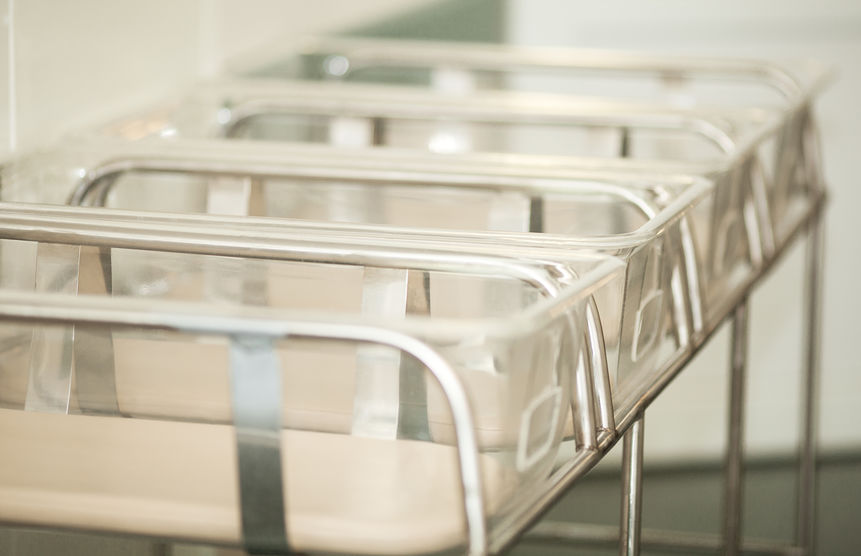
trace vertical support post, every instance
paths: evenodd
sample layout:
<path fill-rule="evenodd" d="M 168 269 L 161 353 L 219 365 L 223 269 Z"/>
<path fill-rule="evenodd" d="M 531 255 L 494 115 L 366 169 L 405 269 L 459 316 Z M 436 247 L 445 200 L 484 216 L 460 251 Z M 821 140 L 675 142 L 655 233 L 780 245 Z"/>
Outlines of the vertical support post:
<path fill-rule="evenodd" d="M 817 214 L 809 225 L 806 249 L 804 327 L 805 335 L 803 361 L 803 404 L 802 409 L 803 425 L 800 443 L 796 541 L 806 554 L 813 554 L 815 542 L 816 466 L 817 438 L 817 410 L 821 317 L 821 282 L 824 238 L 823 221 Z"/>
<path fill-rule="evenodd" d="M 728 437 L 725 469 L 724 502 L 724 555 L 739 555 L 741 543 L 743 486 L 744 427 L 745 379 L 747 360 L 748 325 L 748 302 L 745 297 L 735 309 L 732 318 L 732 332 L 729 413 Z"/>
<path fill-rule="evenodd" d="M 643 458 L 644 428 L 644 418 L 641 413 L 625 434 L 623 441 L 621 526 L 620 535 L 619 552 L 620 556 L 638 556 L 640 552 L 640 546 L 642 523 L 642 480 Z"/>

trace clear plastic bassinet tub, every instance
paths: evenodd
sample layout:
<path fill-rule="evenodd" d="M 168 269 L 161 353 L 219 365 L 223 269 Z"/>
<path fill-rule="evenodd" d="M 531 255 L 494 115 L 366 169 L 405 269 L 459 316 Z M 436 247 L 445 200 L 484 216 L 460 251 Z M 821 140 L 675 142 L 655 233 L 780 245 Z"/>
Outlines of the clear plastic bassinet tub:
<path fill-rule="evenodd" d="M 233 214 L 232 224 L 242 224 L 246 216 L 278 217 L 268 225 L 312 234 L 340 223 L 340 228 L 410 236 L 417 242 L 444 240 L 454 247 L 462 243 L 500 249 L 560 249 L 570 253 L 598 252 L 618 257 L 626 263 L 625 287 L 618 297 L 595 296 L 596 321 L 613 323 L 600 334 L 609 363 L 613 405 L 600 411 L 599 428 L 614 431 L 614 422 L 634 410 L 644 391 L 690 348 L 691 338 L 707 319 L 717 318 L 721 301 L 733 295 L 755 272 L 754 233 L 744 229 L 745 192 L 716 188 L 708 180 L 650 172 L 517 169 L 512 166 L 440 165 L 440 157 L 417 158 L 404 151 L 402 161 L 392 152 L 372 156 L 318 146 L 185 140 L 172 142 L 152 141 L 124 144 L 104 142 L 37 153 L 12 161 L 3 168 L 4 200 L 84 204 L 118 209 Z M 741 230 L 728 229 L 726 222 L 741 222 Z"/>
<path fill-rule="evenodd" d="M 571 426 L 597 412 L 591 389 L 592 360 L 582 344 L 591 326 L 587 307 L 595 297 L 619 298 L 623 285 L 623 264 L 612 258 L 557 249 L 455 245 L 406 237 L 341 230 L 283 230 L 260 218 L 237 223 L 219 216 L 182 217 L 95 209 L 2 204 L 0 229 L 2 346 L 0 422 L 9 456 L 0 465 L 0 520 L 39 526 L 76 527 L 264 549 L 282 549 L 376 553 L 423 553 L 481 544 L 530 497 L 550 485 L 560 447 Z"/>
<path fill-rule="evenodd" d="M 595 96 L 604 98 L 647 100 L 685 108 L 746 107 L 767 107 L 779 111 L 781 123 L 774 133 L 776 141 L 762 143 L 759 154 L 762 176 L 776 243 L 781 246 L 798 223 L 798 204 L 815 204 L 823 189 L 817 131 L 813 110 L 814 100 L 834 75 L 829 67 L 811 60 L 803 59 L 781 61 L 712 57 L 658 55 L 638 52 L 451 42 L 322 37 L 298 45 L 268 45 L 266 49 L 237 61 L 233 70 L 236 74 L 272 78 L 332 80 L 364 83 L 419 86 L 444 94 L 466 95 L 481 90 L 512 90 Z"/>
<path fill-rule="evenodd" d="M 321 143 L 342 147 L 392 147 L 447 154 L 472 152 L 526 155 L 579 156 L 666 162 L 665 172 L 703 174 L 719 182 L 737 182 L 723 187 L 737 189 L 741 181 L 760 226 L 758 242 L 765 257 L 769 257 L 824 194 L 816 135 L 805 117 L 791 118 L 784 107 L 715 107 L 677 108 L 663 104 L 536 93 L 481 91 L 466 95 L 445 95 L 415 88 L 345 83 L 268 80 L 230 80 L 204 85 L 182 101 L 171 102 L 96 130 L 97 134 L 133 140 L 151 136 L 195 138 L 215 137 Z M 515 158 L 499 158 L 505 164 L 517 163 Z"/>
<path fill-rule="evenodd" d="M 367 147 L 380 147 L 463 156 L 457 163 L 470 159 L 463 153 L 474 153 L 479 160 L 487 153 L 498 153 L 494 158 L 477 162 L 487 170 L 552 164 L 559 168 L 576 168 L 584 163 L 593 170 L 602 164 L 644 172 L 643 163 L 654 163 L 657 171 L 667 173 L 694 173 L 718 182 L 718 195 L 733 204 L 743 197 L 744 211 L 727 211 L 722 217 L 728 239 L 741 242 L 746 230 L 752 235 L 749 245 L 757 262 L 775 250 L 774 229 L 769 215 L 768 190 L 774 183 L 767 181 L 760 149 L 777 148 L 781 112 L 775 109 L 689 110 L 635 102 L 504 92 L 483 92 L 465 96 L 440 95 L 410 88 L 315 82 L 282 82 L 275 80 L 248 80 L 215 83 L 200 87 L 193 95 L 98 129 L 93 133 L 132 140 L 155 136 L 177 139 L 217 137 L 316 143 L 364 150 L 354 160 L 371 155 Z M 800 214 L 811 207 L 808 182 L 792 182 L 799 191 L 795 213 Z M 787 147 L 777 159 L 802 160 L 795 149 Z M 455 160 L 441 157 L 436 160 L 441 169 Z M 557 156 L 537 163 L 530 155 Z M 410 162 L 399 152 L 398 159 L 404 167 Z M 588 162 L 574 156 L 599 158 Z"/>

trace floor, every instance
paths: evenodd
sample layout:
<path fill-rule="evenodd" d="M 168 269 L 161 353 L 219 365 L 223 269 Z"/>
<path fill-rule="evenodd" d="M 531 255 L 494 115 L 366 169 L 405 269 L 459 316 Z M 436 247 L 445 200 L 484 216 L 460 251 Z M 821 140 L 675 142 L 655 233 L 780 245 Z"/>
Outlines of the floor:
<path fill-rule="evenodd" d="M 644 527 L 685 531 L 718 533 L 721 516 L 721 474 L 719 465 L 702 465 L 697 468 L 683 467 L 646 470 L 644 481 Z M 861 453 L 821 457 L 818 484 L 819 488 L 816 554 L 834 556 L 861 554 Z M 0 532 L 0 554 L 14 556 L 106 556 L 110 555 L 151 556 L 209 556 L 239 553 L 234 551 L 216 551 L 202 547 L 154 545 L 144 540 L 72 533 L 45 532 L 4 528 Z M 744 533 L 748 536 L 778 540 L 791 540 L 794 517 L 794 477 L 790 461 L 752 461 L 746 468 L 744 519 Z M 610 525 L 618 525 L 620 490 L 617 470 L 605 465 L 594 470 L 571 490 L 549 514 L 547 519 Z M 598 549 L 585 546 L 561 548 L 527 540 L 522 542 L 510 553 L 514 556 L 609 555 L 618 553 L 615 549 Z M 646 551 L 647 556 L 658 556 L 666 553 Z"/>
<path fill-rule="evenodd" d="M 643 498 L 644 527 L 695 532 L 718 533 L 720 529 L 722 476 L 719 465 L 704 465 L 697 468 L 671 467 L 645 471 Z M 817 555 L 856 555 L 861 553 L 861 454 L 840 454 L 821 458 L 818 477 Z M 790 541 L 793 535 L 795 482 L 791 461 L 772 461 L 749 462 L 746 469 L 743 527 L 744 534 L 751 537 Z M 620 481 L 616 470 L 598 467 L 574 488 L 549 514 L 548 519 L 611 525 L 619 524 Z M 615 549 L 597 549 L 585 547 L 577 551 L 548 546 L 527 540 L 513 551 L 514 555 L 554 556 L 564 554 L 604 555 L 618 553 Z M 652 556 L 657 556 L 663 552 L 644 552 Z"/>

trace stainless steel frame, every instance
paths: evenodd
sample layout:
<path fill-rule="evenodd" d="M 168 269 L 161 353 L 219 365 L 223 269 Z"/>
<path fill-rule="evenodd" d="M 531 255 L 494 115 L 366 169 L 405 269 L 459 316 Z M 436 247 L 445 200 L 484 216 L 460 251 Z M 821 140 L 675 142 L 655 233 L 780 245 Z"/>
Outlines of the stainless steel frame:
<path fill-rule="evenodd" d="M 488 530 L 478 465 L 478 447 L 468 400 L 456 374 L 429 346 L 401 332 L 352 323 L 306 320 L 284 320 L 268 310 L 244 310 L 240 316 L 226 316 L 211 308 L 180 304 L 119 302 L 37 293 L 0 293 L 0 317 L 40 323 L 89 323 L 213 333 L 232 338 L 233 401 L 238 411 L 237 424 L 244 544 L 251 551 L 290 551 L 283 525 L 283 501 L 263 491 L 282 480 L 273 463 L 282 449 L 272 437 L 274 417 L 282 402 L 271 394 L 280 372 L 271 354 L 271 341 L 282 337 L 337 338 L 386 344 L 413 355 L 425 364 L 443 389 L 454 416 L 470 555 L 502 552 L 518 540 L 573 483 L 600 460 L 624 433 L 621 529 L 542 523 L 526 534 L 529 539 L 618 546 L 620 554 L 637 555 L 641 545 L 688 551 L 776 554 L 811 554 L 814 550 L 816 422 L 821 316 L 821 282 L 825 193 L 811 145 L 814 141 L 808 103 L 821 78 L 805 85 L 781 69 L 769 65 L 705 61 L 698 64 L 645 57 L 576 59 L 537 50 L 512 60 L 500 55 L 501 50 L 475 50 L 469 62 L 490 70 L 520 64 L 562 69 L 574 66 L 592 70 L 724 74 L 728 72 L 768 82 L 789 100 L 793 126 L 745 112 L 762 123 L 761 132 L 736 143 L 725 128 L 689 114 L 660 118 L 648 109 L 623 111 L 597 119 L 588 115 L 588 102 L 576 114 L 542 96 L 523 96 L 544 103 L 513 116 L 476 100 L 436 98 L 423 104 L 411 93 L 391 94 L 383 88 L 366 90 L 383 94 L 382 103 L 362 103 L 339 91 L 319 98 L 314 90 L 295 84 L 293 100 L 281 98 L 282 85 L 237 86 L 241 94 L 253 89 L 259 99 L 230 108 L 229 126 L 267 110 L 296 109 L 311 113 L 336 113 L 345 108 L 374 119 L 384 103 L 387 114 L 407 118 L 424 115 L 491 121 L 501 119 L 559 123 L 561 117 L 579 125 L 609 125 L 622 129 L 621 155 L 627 154 L 631 121 L 658 128 L 694 130 L 740 158 L 751 153 L 762 136 L 783 128 L 786 144 L 800 144 L 809 164 L 805 169 L 812 190 L 809 208 L 778 234 L 770 220 L 769 192 L 752 183 L 757 209 L 764 222 L 762 263 L 738 292 L 721 302 L 717 318 L 703 323 L 692 336 L 690 346 L 665 368 L 625 414 L 615 416 L 600 361 L 593 360 L 592 388 L 583 383 L 585 391 L 596 390 L 596 399 L 581 399 L 580 409 L 605 426 L 588 439 L 596 424 L 586 416 L 580 423 L 583 449 L 556 471 L 551 488 L 535 491 L 510 518 Z M 795 543 L 790 545 L 742 538 L 741 513 L 743 491 L 744 387 L 747 362 L 747 300 L 753 286 L 768 272 L 800 234 L 807 233 L 803 374 L 803 428 L 799 452 L 798 505 Z M 730 382 L 730 399 L 723 531 L 719 537 L 643 530 L 641 517 L 644 413 L 647 407 L 711 336 L 724 318 L 731 316 L 733 337 Z M 104 246 L 108 238 L 128 247 L 186 250 L 209 253 L 241 253 L 246 256 L 273 256 L 284 248 L 276 231 L 261 224 L 256 241 L 226 239 L 205 223 L 240 221 L 210 217 L 188 218 L 185 237 L 171 235 L 185 225 L 176 217 L 154 217 L 145 224 L 158 229 L 134 229 L 126 224 L 112 228 L 112 214 L 93 211 L 94 225 L 88 228 L 77 220 L 82 212 L 69 209 L 38 209 L 30 213 L 19 207 L 0 207 L 11 219 L 0 219 L 0 230 L 39 241 Z M 111 175 L 129 167 L 123 163 L 97 171 L 71 198 L 79 205 L 93 192 L 99 205 L 110 187 Z M 416 54 L 410 50 L 375 50 L 370 42 L 368 58 L 398 63 L 400 53 Z M 433 50 L 434 56 L 454 65 L 464 65 L 462 50 Z M 598 346 L 601 336 L 592 313 L 589 344 Z M 252 400 L 266 400 L 263 418 L 252 415 Z M 159 170 L 166 161 L 138 161 L 138 168 Z M 187 163 L 173 162 L 175 170 L 194 171 Z M 778 164 L 778 173 L 791 171 Z M 392 238 L 380 237 L 381 246 Z"/>
<path fill-rule="evenodd" d="M 373 185 L 436 186 L 523 193 L 532 197 L 529 211 L 530 231 L 536 232 L 536 206 L 544 194 L 592 191 L 602 191 L 628 201 L 649 218 L 649 222 L 635 232 L 614 236 L 585 237 L 544 235 L 537 240 L 525 234 L 494 232 L 455 232 L 443 230 L 409 230 L 410 235 L 444 237 L 453 241 L 468 239 L 484 242 L 502 240 L 509 244 L 534 245 L 551 244 L 560 248 L 588 248 L 627 255 L 673 224 L 675 214 L 685 207 L 697 203 L 707 189 L 707 180 L 652 172 L 647 181 L 641 173 L 632 171 L 596 172 L 569 170 L 556 173 L 538 168 L 512 168 L 510 172 L 486 167 L 472 166 L 461 171 L 456 168 L 435 171 L 427 160 L 427 166 L 392 168 L 388 160 L 366 161 L 363 167 L 339 168 L 340 162 L 333 162 L 331 166 L 315 166 L 302 149 L 269 150 L 270 159 L 248 157 L 258 149 L 257 145 L 238 145 L 229 153 L 202 156 L 198 145 L 178 141 L 167 154 L 164 149 L 145 147 L 116 149 L 89 167 L 69 198 L 69 203 L 102 206 L 118 177 L 127 172 L 186 174 L 207 177 L 234 177 L 258 183 L 270 178 L 297 179 L 319 181 L 346 179 L 356 183 Z M 678 269 L 682 288 L 672 290 L 673 305 L 679 320 L 679 343 L 682 351 L 690 336 L 701 330 L 704 313 L 696 252 L 692 243 L 689 222 L 679 222 L 679 232 L 666 232 L 674 250 L 682 254 Z M 592 382 L 609 393 L 605 361 L 602 368 L 597 362 L 602 351 L 602 333 L 591 335 L 586 343 L 593 361 L 593 377 L 577 376 L 583 388 L 578 390 L 583 396 L 593 391 Z M 677 190 L 667 206 L 651 206 L 635 194 L 633 187 L 651 182 Z M 578 423 L 583 446 L 594 448 L 596 443 L 592 414 L 581 414 L 583 421 Z M 599 403 L 600 430 L 615 432 L 613 416 L 608 405 Z M 389 226 L 345 225 L 341 228 L 405 232 Z M 596 331 L 601 326 L 594 303 L 589 303 L 590 323 Z M 294 223 L 289 226 L 305 229 L 320 229 L 311 223 Z M 326 228 L 340 226 L 326 223 Z M 631 269 L 632 276 L 641 270 Z M 576 184 L 571 180 L 585 180 Z"/>
<path fill-rule="evenodd" d="M 527 501 L 526 508 L 517 518 L 496 528 L 488 542 L 491 551 L 499 551 L 519 536 L 525 526 L 533 521 L 542 513 L 548 502 L 559 496 L 565 487 L 591 467 L 615 443 L 616 437 L 611 433 L 605 431 L 596 437 L 593 451 L 588 449 L 583 451 L 579 457 L 566 464 L 556 475 L 557 487 L 548 492 L 536 493 L 533 501 Z M 75 221 L 80 215 L 73 209 L 50 208 L 26 209 L 22 207 L 18 211 L 29 212 L 34 221 L 17 225 L 12 213 L 8 218 L 4 218 L 4 227 L 8 231 L 20 225 L 18 229 L 36 230 L 34 237 L 38 236 L 44 241 L 62 241 L 62 237 L 76 242 L 89 237 L 84 243 L 96 246 L 112 235 L 109 226 L 83 233 L 82 231 L 71 233 L 69 228 L 60 225 L 64 211 L 70 211 L 64 216 Z M 662 372 L 661 377 L 650 391 L 645 394 L 637 403 L 634 409 L 616 422 L 616 430 L 623 431 L 635 421 L 636 412 L 644 409 L 648 403 L 683 365 L 714 329 L 715 323 L 685 356 Z M 152 237 L 157 230 L 153 225 L 160 223 L 167 226 L 176 216 L 161 216 L 151 215 L 152 220 L 146 223 L 146 230 L 141 229 L 136 240 L 134 234 L 130 235 L 128 229 L 114 229 L 113 238 L 130 246 L 140 245 L 139 241 L 146 237 Z M 181 235 L 176 235 L 174 230 L 168 231 L 169 225 L 159 242 L 163 249 L 169 243 L 177 242 L 177 249 L 186 250 L 193 245 L 205 252 L 220 252 L 209 242 L 183 240 Z M 799 507 L 799 519 L 810 525 L 810 495 L 808 490 L 808 501 L 800 500 Z M 246 254 L 279 248 L 273 243 L 266 245 L 258 242 L 252 245 L 245 245 L 241 252 Z M 694 549 L 693 545 L 712 546 L 711 541 L 702 539 L 695 541 L 693 537 L 684 536 L 678 539 L 682 546 Z M 809 218 L 818 221 L 822 202 L 821 198 L 799 225 L 806 225 Z M 99 220 L 111 218 L 110 212 L 100 213 L 94 210 L 91 222 L 98 227 Z M 165 167 L 165 161 L 144 162 L 140 166 L 145 169 L 149 167 L 155 169 Z M 220 218 L 204 216 L 196 217 L 190 216 L 185 218 L 199 225 L 209 219 Z M 236 225 L 247 221 L 243 219 L 220 217 L 223 221 Z M 131 165 L 124 163 L 119 164 L 121 169 L 135 168 L 142 161 L 135 161 Z M 738 300 L 729 299 L 722 305 L 728 309 L 738 304 Z M 808 271 L 813 278 L 818 280 L 813 271 L 819 268 L 809 261 Z M 599 396 L 598 405 L 608 406 L 609 396 Z M 807 447 L 803 453 L 807 462 L 811 461 L 812 448 Z M 729 497 L 741 495 L 735 494 L 735 486 L 730 484 L 727 491 Z M 308 225 L 308 232 L 316 235 L 321 231 L 313 225 Z M 743 289 L 746 293 L 758 277 L 753 277 Z M 815 357 L 812 346 L 806 358 L 812 361 Z M 769 268 L 774 259 L 770 257 L 762 272 Z M 637 526 L 635 518 L 631 523 L 631 531 L 635 532 Z M 553 525 L 543 524 L 538 531 L 545 530 Z M 648 531 L 643 534 L 644 541 L 651 538 Z M 809 296 L 817 286 L 808 286 Z M 776 251 L 782 252 L 789 240 Z M 808 311 L 816 310 L 811 302 Z M 669 538 L 663 537 L 665 542 L 674 542 Z M 182 169 L 183 165 L 172 164 L 177 168 Z M 385 238 L 380 241 L 388 242 L 391 238 Z M 812 372 L 808 369 L 808 375 L 813 376 Z M 777 549 L 782 551 L 785 547 L 781 546 Z M 596 388 L 597 392 L 601 392 L 602 388 Z M 812 482 L 802 483 L 812 486 Z M 168 232 L 170 236 L 169 242 L 167 238 Z"/>
<path fill-rule="evenodd" d="M 194 246 L 200 252 L 212 253 L 229 252 L 215 246 L 212 239 L 201 238 L 201 224 L 218 222 L 221 218 L 212 216 L 189 217 L 192 235 L 184 239 L 182 234 L 177 233 L 182 226 L 169 224 L 177 216 L 153 215 L 151 221 L 138 221 L 138 215 L 129 215 L 129 221 L 137 223 L 138 233 L 132 233 L 133 225 L 113 226 L 109 222 L 117 217 L 115 212 L 86 209 L 93 216 L 86 225 L 80 220 L 79 210 L 68 208 L 32 208 L 22 205 L 4 207 L 7 216 L 2 219 L 4 235 L 12 233 L 12 237 L 25 237 L 48 242 L 60 241 L 98 246 L 111 241 L 110 235 L 122 245 L 141 248 L 149 247 L 161 249 L 168 248 L 174 242 L 183 252 Z M 512 521 L 494 527 L 493 535 L 489 537 L 483 525 L 475 532 L 476 517 L 468 520 L 472 550 L 475 555 L 485 553 L 484 542 L 489 552 L 500 552 L 520 536 L 547 508 L 551 502 L 563 494 L 569 485 L 593 466 L 616 441 L 613 436 L 605 433 L 598 436 L 598 448 L 594 450 L 582 450 L 554 475 L 554 487 L 544 492 L 536 493 L 533 500 L 524 502 L 524 510 Z M 635 423 L 638 415 L 683 366 L 711 334 L 713 327 L 687 353 L 664 371 L 651 390 L 642 397 L 635 408 L 616 424 L 618 430 L 625 431 Z M 0 297 L 0 314 L 16 318 L 26 313 L 28 319 L 41 318 L 46 314 L 40 309 L 34 310 L 30 304 L 36 300 L 44 300 L 38 307 L 54 297 L 41 294 L 15 296 Z M 679 545 L 691 549 L 713 546 L 712 540 L 698 537 L 665 537 L 660 542 L 673 543 L 678 539 Z M 135 313 L 135 320 L 128 323 L 165 326 L 153 307 L 144 314 Z M 242 246 L 236 244 L 231 248 L 243 253 L 260 253 L 267 248 L 258 239 Z M 196 324 L 180 327 L 180 329 L 197 329 L 201 322 L 208 322 L 206 312 L 200 313 L 200 307 L 195 307 L 196 314 L 186 317 Z M 811 227 L 817 222 L 824 203 L 820 199 L 802 224 Z M 541 537 L 541 532 L 551 530 L 557 539 L 561 534 L 558 526 L 543 523 L 529 538 Z M 761 275 L 761 273 L 749 281 L 741 297 L 728 301 L 728 306 L 736 306 Z M 762 272 L 767 271 L 791 242 L 787 242 L 778 252 L 778 256 L 768 261 Z M 632 511 L 629 530 L 636 536 L 637 525 L 636 512 Z M 647 531 L 642 536 L 647 545 L 654 540 L 654 534 Z M 273 239 L 279 236 L 271 229 L 265 230 L 265 236 Z M 638 498 L 636 484 L 628 487 L 634 499 Z M 14 309 L 7 307 L 11 297 L 15 297 Z M 578 528 L 574 537 L 582 538 L 583 530 Z M 808 268 L 817 272 L 819 267 L 810 263 Z M 208 233 L 215 233 L 218 226 L 210 226 Z M 632 454 L 636 455 L 638 442 L 634 442 Z M 52 318 L 60 318 L 57 313 L 48 311 Z M 70 319 L 73 313 L 59 311 Z M 760 543 L 755 548 L 770 550 Z M 156 230 L 160 227 L 164 230 L 160 237 Z M 91 322 L 94 317 L 86 317 L 84 322 Z M 801 505 L 802 510 L 809 511 L 809 506 Z M 778 553 L 786 553 L 781 544 Z M 636 474 L 637 464 L 630 469 Z M 293 336 L 298 328 L 292 326 Z M 105 234 L 113 228 L 114 234 Z M 117 311 L 107 311 L 113 316 Z M 812 451 L 805 456 L 811 458 Z M 318 328 L 319 333 L 323 334 L 322 328 Z M 817 236 L 811 231 L 811 237 Z"/>

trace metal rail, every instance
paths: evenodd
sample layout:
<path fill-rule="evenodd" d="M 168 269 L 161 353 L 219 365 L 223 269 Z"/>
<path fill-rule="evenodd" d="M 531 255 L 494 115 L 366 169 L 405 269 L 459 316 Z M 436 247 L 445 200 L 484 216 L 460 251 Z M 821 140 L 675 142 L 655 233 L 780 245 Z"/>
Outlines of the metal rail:
<path fill-rule="evenodd" d="M 744 299 L 734 310 L 732 318 L 732 331 L 728 433 L 724 483 L 724 551 L 727 556 L 735 556 L 740 552 L 742 533 L 742 517 L 744 482 L 743 471 L 744 445 L 744 423 L 745 389 L 749 330 L 748 325 L 748 300 Z"/>

